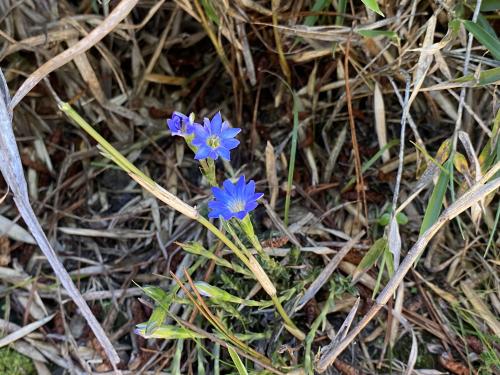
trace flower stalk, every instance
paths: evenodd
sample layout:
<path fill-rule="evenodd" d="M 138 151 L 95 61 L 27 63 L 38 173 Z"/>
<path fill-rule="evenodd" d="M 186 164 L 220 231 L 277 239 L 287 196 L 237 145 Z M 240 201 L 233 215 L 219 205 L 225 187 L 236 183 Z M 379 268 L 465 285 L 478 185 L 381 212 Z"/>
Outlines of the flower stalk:
<path fill-rule="evenodd" d="M 287 330 L 300 340 L 304 340 L 305 336 L 293 323 L 282 306 L 275 287 L 262 267 L 250 252 L 241 249 L 205 217 L 201 216 L 196 209 L 180 199 L 159 185 L 135 166 L 108 142 L 67 103 L 61 102 L 58 107 L 71 119 L 91 136 L 98 143 L 101 148 L 103 155 L 114 162 L 142 187 L 164 203 L 188 217 L 197 221 L 211 232 L 227 246 L 253 274 L 262 287 L 271 298 L 278 312 L 282 316 Z M 216 185 L 215 166 L 214 160 L 206 159 L 201 163 L 207 177 L 212 186 Z M 179 116 L 181 122 L 175 122 L 172 126 L 179 126 L 172 131 L 181 132 L 190 129 L 188 125 L 193 122 L 191 118 Z M 252 199 L 249 207 L 243 207 L 242 211 L 254 209 L 257 205 L 255 201 L 262 195 L 254 193 L 254 182 L 250 181 L 251 188 L 244 192 L 250 194 Z M 250 218 L 244 225 L 251 234 L 255 237 L 254 241 L 259 242 L 252 230 Z M 240 185 L 245 184 L 244 179 L 240 180 Z M 221 157 L 226 156 L 225 151 L 222 151 Z M 223 130 L 228 130 L 227 126 L 222 126 Z M 190 136 L 190 134 L 181 133 L 185 136 Z M 234 130 L 231 134 L 237 134 Z M 190 137 L 185 137 L 188 141 Z"/>

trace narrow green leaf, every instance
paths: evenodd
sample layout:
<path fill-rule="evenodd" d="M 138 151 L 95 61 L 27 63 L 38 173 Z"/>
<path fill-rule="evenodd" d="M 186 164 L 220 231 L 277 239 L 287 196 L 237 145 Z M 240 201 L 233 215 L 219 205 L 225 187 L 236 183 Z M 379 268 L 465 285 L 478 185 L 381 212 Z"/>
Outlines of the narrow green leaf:
<path fill-rule="evenodd" d="M 477 23 L 486 31 L 491 35 L 496 38 L 497 38 L 497 35 L 494 29 L 485 17 L 481 14 L 479 14 L 477 19 Z"/>
<path fill-rule="evenodd" d="M 237 353 L 232 347 L 228 346 L 227 348 L 231 358 L 237 370 L 240 375 L 248 375 L 248 373 L 241 359 Z"/>
<path fill-rule="evenodd" d="M 343 25 L 345 17 L 342 15 L 346 13 L 347 4 L 347 0 L 339 0 L 337 6 L 336 11 L 338 15 L 335 18 L 335 25 L 339 26 Z"/>
<path fill-rule="evenodd" d="M 176 342 L 175 352 L 170 369 L 172 375 L 182 375 L 181 368 L 181 364 L 182 366 L 181 360 L 183 352 L 184 341 L 185 340 L 181 339 Z"/>
<path fill-rule="evenodd" d="M 485 47 L 488 49 L 495 59 L 500 60 L 500 40 L 496 37 L 493 36 L 487 31 L 477 23 L 471 22 L 473 21 L 461 20 L 467 30 Z"/>
<path fill-rule="evenodd" d="M 362 165 L 362 173 L 366 172 L 383 154 L 385 151 L 399 144 L 399 140 L 395 139 L 386 144 L 386 145 L 379 150 L 375 155 Z M 355 182 L 356 181 L 356 177 L 352 177 L 344 187 L 341 191 L 341 193 L 343 193 L 349 189 Z"/>
<path fill-rule="evenodd" d="M 203 281 L 197 281 L 194 283 L 196 288 L 200 294 L 212 299 L 217 302 L 226 302 L 230 303 L 241 304 L 249 306 L 265 306 L 269 305 L 269 301 L 262 302 L 244 299 L 233 295 L 229 293 L 224 290 L 209 284 Z"/>
<path fill-rule="evenodd" d="M 498 231 L 497 233 L 496 229 L 500 220 L 500 204 L 497 208 L 495 219 L 491 233 L 489 238 L 484 256 L 485 259 L 488 254 L 489 250 L 491 246 L 494 242 L 495 241 L 495 237 L 498 236 Z"/>
<path fill-rule="evenodd" d="M 355 283 L 359 277 L 365 272 L 375 265 L 378 260 L 388 246 L 387 239 L 384 237 L 379 239 L 373 244 L 369 250 L 364 256 L 361 261 L 358 265 L 353 273 L 352 278 Z"/>
<path fill-rule="evenodd" d="M 376 13 L 384 17 L 386 17 L 380 9 L 376 0 L 362 0 L 366 7 Z"/>
<path fill-rule="evenodd" d="M 500 1 L 498 0 L 484 0 L 481 2 L 481 6 L 480 8 L 481 12 L 495 11 L 499 9 L 500 9 Z"/>
<path fill-rule="evenodd" d="M 216 13 L 210 1 L 211 0 L 201 0 L 201 2 L 205 12 L 209 19 L 217 25 L 219 25 L 220 22 Z"/>
<path fill-rule="evenodd" d="M 424 216 L 420 230 L 420 235 L 424 233 L 427 229 L 435 223 L 441 211 L 443 204 L 444 199 L 448 186 L 449 177 L 444 171 L 440 171 L 438 179 L 428 203 Z M 449 159 L 444 166 L 445 169 L 448 169 L 451 162 Z"/>
<path fill-rule="evenodd" d="M 291 199 L 291 195 L 293 180 L 298 139 L 298 135 L 299 119 L 298 115 L 300 110 L 300 101 L 297 94 L 290 89 L 292 91 L 293 99 L 293 124 L 291 146 L 291 150 L 289 162 L 289 166 L 287 182 L 287 188 L 285 200 L 284 219 L 284 223 L 286 227 L 288 225 L 289 215 L 289 211 Z"/>
<path fill-rule="evenodd" d="M 320 12 L 326 9 L 327 9 L 330 4 L 330 0 L 316 0 L 311 9 L 312 12 Z M 318 20 L 318 16 L 316 15 L 309 15 L 311 16 L 307 16 L 304 22 L 305 26 L 314 26 Z"/>
<path fill-rule="evenodd" d="M 205 336 L 197 333 L 186 328 L 177 326 L 167 325 L 162 325 L 158 327 L 150 334 L 146 334 L 146 327 L 147 323 L 141 323 L 136 326 L 135 333 L 140 335 L 146 338 L 174 339 L 187 339 L 204 338 Z"/>
<path fill-rule="evenodd" d="M 215 261 L 219 265 L 229 268 L 233 268 L 232 267 L 231 263 L 224 259 L 216 256 L 213 252 L 208 250 L 204 248 L 202 244 L 198 242 L 191 242 L 187 243 L 177 243 L 183 250 L 188 252 L 192 254 L 199 255 Z"/>
<path fill-rule="evenodd" d="M 365 29 L 361 29 L 356 31 L 359 34 L 365 37 L 370 38 L 381 36 L 387 37 L 391 39 L 397 40 L 398 36 L 396 32 L 392 31 L 383 30 L 369 29 L 371 30 Z"/>
<path fill-rule="evenodd" d="M 150 335 L 159 327 L 165 322 L 165 319 L 167 314 L 167 310 L 161 306 L 156 306 L 153 311 L 149 319 L 148 320 L 145 330 L 145 335 Z"/>
<path fill-rule="evenodd" d="M 489 69 L 484 71 L 480 73 L 479 80 L 479 85 L 481 86 L 499 82 L 500 80 L 500 67 L 496 67 L 498 68 Z"/>
<path fill-rule="evenodd" d="M 385 262 L 387 267 L 389 278 L 390 276 L 391 278 L 394 273 L 394 257 L 391 251 L 390 251 L 388 247 L 385 248 L 384 254 Z M 379 271 L 382 272 L 383 270 Z"/>
<path fill-rule="evenodd" d="M 198 363 L 197 374 L 200 375 L 205 375 L 206 373 L 205 368 L 205 364 L 204 366 L 205 361 L 203 353 L 203 349 L 201 345 L 200 345 L 198 341 L 196 346 L 197 348 L 197 365 Z"/>

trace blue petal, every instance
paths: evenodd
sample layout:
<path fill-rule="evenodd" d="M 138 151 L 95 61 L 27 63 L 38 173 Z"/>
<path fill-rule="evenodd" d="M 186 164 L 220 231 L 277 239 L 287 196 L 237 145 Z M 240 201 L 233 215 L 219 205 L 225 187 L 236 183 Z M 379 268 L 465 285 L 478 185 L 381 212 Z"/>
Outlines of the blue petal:
<path fill-rule="evenodd" d="M 185 121 L 189 121 L 189 117 L 180 112 L 176 111 L 174 111 L 173 114 L 172 118 L 177 117 L 178 117 Z"/>
<path fill-rule="evenodd" d="M 217 214 L 217 217 L 221 216 L 226 220 L 228 220 L 232 218 L 233 217 L 233 213 L 227 209 L 221 209 L 216 212 L 212 212 L 211 215 L 213 215 L 208 217 L 214 217 L 215 214 Z"/>
<path fill-rule="evenodd" d="M 222 126 L 222 120 L 221 113 L 219 112 L 217 112 L 213 117 L 211 121 L 211 133 L 216 135 L 220 135 L 221 134 Z"/>
<path fill-rule="evenodd" d="M 201 145 L 196 152 L 195 157 L 196 160 L 200 160 L 205 159 L 208 157 L 211 150 L 208 146 L 204 145 Z M 194 142 L 193 143 L 194 145 Z"/>
<path fill-rule="evenodd" d="M 221 145 L 229 150 L 236 148 L 240 143 L 240 141 L 232 138 L 228 139 L 222 139 L 221 141 Z"/>
<path fill-rule="evenodd" d="M 211 149 L 213 148 L 208 147 L 210 151 L 209 152 L 208 157 L 214 160 L 217 160 L 219 155 L 218 154 L 216 151 L 217 150 Z"/>
<path fill-rule="evenodd" d="M 245 186 L 245 177 L 243 174 L 238 180 L 236 183 L 236 189 L 240 192 L 244 192 Z"/>
<path fill-rule="evenodd" d="M 228 161 L 230 161 L 230 153 L 228 149 L 224 147 L 219 147 L 217 150 L 218 154 L 224 159 Z"/>
<path fill-rule="evenodd" d="M 208 217 L 211 218 L 219 218 L 219 216 L 220 216 L 218 211 L 211 211 L 208 213 Z"/>
<path fill-rule="evenodd" d="M 228 194 L 223 190 L 217 187 L 213 187 L 212 190 L 213 193 L 215 198 L 219 201 L 223 203 L 226 203 L 229 198 L 230 198 Z"/>
<path fill-rule="evenodd" d="M 228 128 L 222 130 L 221 135 L 222 138 L 233 138 L 242 130 L 239 128 Z"/>
<path fill-rule="evenodd" d="M 180 127 L 179 128 L 180 122 L 175 120 L 176 119 L 167 119 L 167 124 L 169 128 L 172 133 L 178 132 Z"/>
<path fill-rule="evenodd" d="M 245 188 L 245 197 L 246 195 L 249 199 L 252 196 L 255 191 L 255 182 L 254 180 L 250 180 Z"/>
<path fill-rule="evenodd" d="M 223 186 L 226 191 L 227 192 L 229 196 L 234 196 L 235 194 L 236 193 L 234 184 L 232 183 L 230 179 L 226 179 L 223 183 Z"/>
<path fill-rule="evenodd" d="M 192 123 L 186 123 L 185 132 L 186 135 L 190 135 L 190 134 L 194 133 L 196 126 L 202 126 L 196 123 L 190 124 Z"/>
<path fill-rule="evenodd" d="M 216 212 L 220 212 L 224 210 L 227 210 L 227 207 L 223 204 L 219 202 L 215 201 L 210 201 L 212 202 L 209 202 L 208 206 L 210 210 Z"/>
<path fill-rule="evenodd" d="M 194 129 L 195 136 L 193 140 L 193 144 L 197 145 L 202 145 L 200 144 L 206 143 L 206 139 L 207 139 L 209 135 L 206 130 L 205 128 L 198 124 L 195 124 Z"/>
<path fill-rule="evenodd" d="M 258 205 L 258 203 L 254 201 L 250 202 L 245 205 L 245 209 L 248 213 L 249 212 L 255 209 Z"/>
<path fill-rule="evenodd" d="M 240 220 L 241 220 L 246 216 L 247 212 L 245 209 L 244 211 L 240 211 L 236 213 L 232 214 L 235 215 L 233 216 L 239 219 Z"/>

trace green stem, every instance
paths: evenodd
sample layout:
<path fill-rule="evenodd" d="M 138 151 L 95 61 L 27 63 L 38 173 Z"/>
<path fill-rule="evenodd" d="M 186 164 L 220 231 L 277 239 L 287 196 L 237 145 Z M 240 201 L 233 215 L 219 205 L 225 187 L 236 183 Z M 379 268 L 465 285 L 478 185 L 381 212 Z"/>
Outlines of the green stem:
<path fill-rule="evenodd" d="M 107 153 L 109 158 L 128 173 L 133 173 L 154 185 L 154 181 L 147 176 L 130 162 L 105 139 L 90 125 L 66 102 L 59 103 L 59 108 L 79 126 L 85 130 L 90 136 L 96 140 L 99 144 Z"/>
<path fill-rule="evenodd" d="M 196 215 L 196 220 L 210 231 L 224 243 L 245 265 L 255 276 L 264 289 L 271 297 L 278 311 L 285 321 L 287 329 L 298 338 L 303 340 L 305 336 L 294 324 L 288 316 L 281 305 L 281 303 L 278 299 L 274 287 L 269 278 L 255 258 L 250 254 L 247 256 L 225 235 L 207 219 L 198 214 L 190 217 L 194 218 Z M 96 140 L 105 152 L 107 157 L 116 163 L 121 168 L 132 176 L 138 176 L 152 187 L 157 186 L 155 182 L 136 167 L 128 160 L 105 139 L 89 124 L 67 103 L 61 102 L 58 107 L 80 127 Z M 214 171 L 213 175 L 215 179 L 215 165 L 213 162 L 212 165 L 206 164 L 209 171 Z M 183 203 L 192 210 L 196 212 L 193 208 Z"/>
<path fill-rule="evenodd" d="M 293 322 L 284 309 L 280 301 L 276 295 L 272 296 L 271 297 L 271 298 L 278 312 L 283 319 L 285 323 L 285 328 L 293 335 L 301 341 L 305 340 L 305 335 Z"/>
<path fill-rule="evenodd" d="M 269 259 L 269 255 L 265 252 L 262 246 L 255 233 L 251 219 L 249 213 L 240 221 L 238 220 L 239 225 L 240 223 L 241 228 L 245 234 L 260 256 L 266 259 Z"/>
<path fill-rule="evenodd" d="M 208 158 L 206 159 L 200 160 L 200 164 L 202 168 L 202 172 L 211 186 L 218 186 L 217 182 L 216 177 L 215 163 L 213 159 Z"/>
<path fill-rule="evenodd" d="M 321 323 L 325 318 L 327 314 L 330 309 L 330 307 L 334 305 L 335 289 L 332 289 L 322 310 L 318 316 L 314 321 L 311 326 L 306 338 L 305 343 L 305 349 L 304 364 L 305 370 L 307 375 L 311 375 L 315 373 L 314 372 L 312 361 L 311 350 L 313 341 L 316 334 Z"/>
<path fill-rule="evenodd" d="M 248 258 L 243 253 L 232 241 L 208 220 L 201 216 L 200 216 L 197 221 L 204 226 L 223 242 L 227 246 L 232 250 L 235 254 L 251 271 L 255 271 L 251 261 L 252 259 L 254 264 L 258 263 L 251 254 L 248 254 Z M 284 309 L 276 293 L 269 293 L 267 288 L 263 288 L 270 296 L 278 312 L 285 322 L 285 327 L 289 332 L 302 341 L 305 337 L 304 333 L 295 325 Z M 263 284 L 263 280 L 259 280 L 259 277 L 256 278 L 261 284 Z M 270 282 L 270 281 L 266 274 L 267 280 L 264 280 L 264 282 Z"/>
<path fill-rule="evenodd" d="M 215 226 L 208 220 L 202 216 L 199 216 L 197 221 L 204 226 L 224 243 L 229 249 L 233 251 L 236 256 L 250 269 L 250 264 L 248 259 L 238 247 L 225 235 Z"/>

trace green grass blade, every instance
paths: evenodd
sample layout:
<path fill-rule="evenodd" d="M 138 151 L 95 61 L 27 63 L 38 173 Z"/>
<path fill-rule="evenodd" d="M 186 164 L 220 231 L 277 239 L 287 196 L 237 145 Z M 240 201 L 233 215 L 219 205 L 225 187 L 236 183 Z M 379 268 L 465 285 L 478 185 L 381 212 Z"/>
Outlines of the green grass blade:
<path fill-rule="evenodd" d="M 291 152 L 290 157 L 287 184 L 287 189 L 285 201 L 284 223 L 286 227 L 288 225 L 291 194 L 293 179 L 296 156 L 297 149 L 299 118 L 298 120 L 299 106 L 299 100 L 295 93 L 292 92 L 293 98 L 293 124 L 291 146 Z"/>
<path fill-rule="evenodd" d="M 338 5 L 336 11 L 338 14 L 335 19 L 335 25 L 339 26 L 343 25 L 345 17 L 342 15 L 346 13 L 347 5 L 347 0 L 339 0 L 338 3 Z"/>
<path fill-rule="evenodd" d="M 500 40 L 492 35 L 480 25 L 471 21 L 462 20 L 462 22 L 467 30 L 485 47 L 489 50 L 492 55 L 496 60 L 500 60 Z"/>
<path fill-rule="evenodd" d="M 311 9 L 312 12 L 320 12 L 326 9 L 331 4 L 330 0 L 316 0 Z M 316 15 L 310 15 L 305 18 L 304 24 L 307 26 L 314 26 L 318 20 L 318 16 Z"/>
<path fill-rule="evenodd" d="M 175 352 L 174 356 L 172 361 L 171 370 L 170 369 L 172 375 L 182 375 L 181 368 L 181 360 L 183 352 L 184 340 L 185 339 L 181 339 L 177 340 Z"/>
<path fill-rule="evenodd" d="M 477 23 L 487 32 L 495 38 L 497 38 L 497 34 L 496 34 L 495 30 L 488 21 L 488 19 L 481 14 L 478 14 Z"/>
<path fill-rule="evenodd" d="M 384 17 L 386 17 L 380 9 L 376 0 L 362 0 L 362 1 L 367 8 L 380 15 Z"/>
<path fill-rule="evenodd" d="M 447 174 L 441 171 L 439 175 L 437 184 L 435 186 L 431 196 L 428 203 L 424 216 L 420 230 L 420 236 L 433 224 L 434 224 L 440 214 L 444 199 L 448 186 L 449 178 Z M 451 161 L 447 161 L 444 166 L 447 170 Z"/>
<path fill-rule="evenodd" d="M 364 256 L 358 265 L 353 273 L 352 278 L 353 282 L 357 281 L 361 275 L 367 271 L 376 264 L 380 257 L 385 251 L 388 246 L 388 242 L 386 238 L 382 237 L 375 241 L 368 251 Z"/>
<path fill-rule="evenodd" d="M 232 360 L 235 365 L 237 370 L 240 375 L 248 375 L 248 373 L 241 359 L 237 353 L 232 347 L 228 346 L 227 348 L 230 356 Z"/>
<path fill-rule="evenodd" d="M 481 9 L 480 7 L 481 12 L 496 11 L 496 10 L 500 9 L 500 1 L 498 0 L 483 0 L 481 3 Z"/>
<path fill-rule="evenodd" d="M 495 235 L 497 235 L 496 229 L 498 226 L 498 225 L 500 218 L 500 204 L 497 208 L 497 210 L 494 223 L 493 226 L 492 231 L 490 235 L 484 257 L 486 257 L 493 242 L 495 242 Z"/>
<path fill-rule="evenodd" d="M 399 144 L 399 140 L 398 139 L 394 139 L 386 144 L 386 145 L 379 150 L 375 155 L 362 165 L 361 172 L 363 173 L 367 171 L 377 160 L 381 158 L 381 157 L 385 151 L 386 150 L 391 148 Z M 352 177 L 344 187 L 341 191 L 342 194 L 346 191 L 355 183 L 356 179 L 355 177 Z"/>

